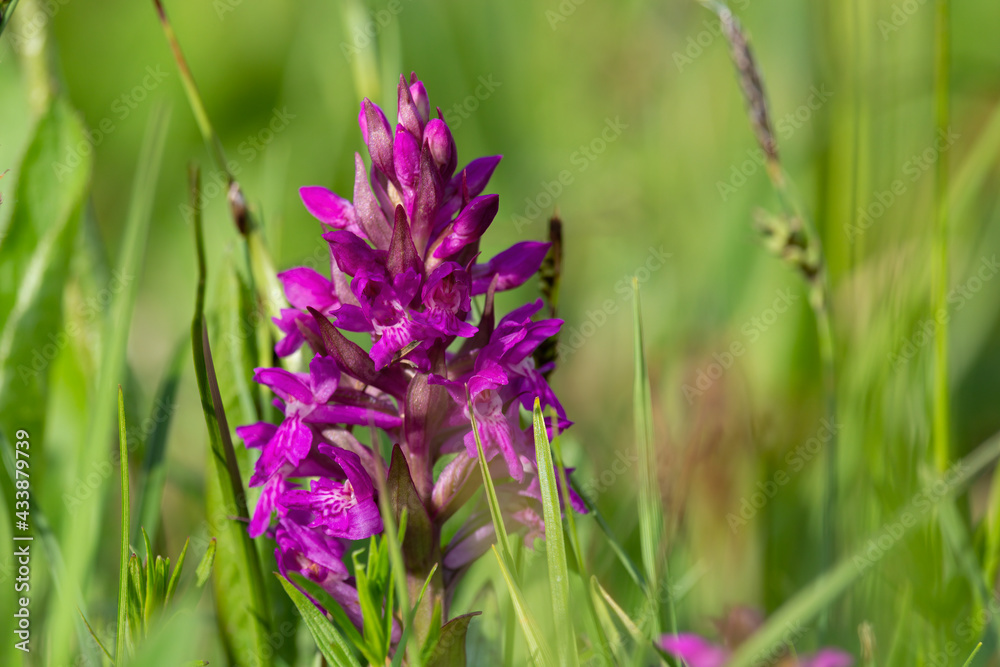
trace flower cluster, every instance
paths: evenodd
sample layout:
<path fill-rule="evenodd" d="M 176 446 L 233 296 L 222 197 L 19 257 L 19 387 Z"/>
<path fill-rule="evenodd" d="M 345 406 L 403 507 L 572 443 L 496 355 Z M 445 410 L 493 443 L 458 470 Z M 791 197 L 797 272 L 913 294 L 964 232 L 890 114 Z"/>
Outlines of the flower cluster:
<path fill-rule="evenodd" d="M 269 387 L 284 418 L 279 425 L 261 422 L 236 429 L 246 446 L 260 451 L 250 485 L 261 489 L 249 529 L 252 535 L 272 534 L 281 573 L 296 572 L 322 586 L 358 622 L 358 601 L 342 559 L 350 541 L 369 538 L 383 529 L 378 503 L 379 476 L 387 469 L 376 442 L 383 437 L 401 449 L 416 492 L 439 538 L 441 525 L 472 497 L 481 481 L 476 465 L 477 447 L 470 420 L 478 422 L 480 440 L 505 511 L 530 541 L 544 530 L 533 441 L 520 413 L 537 399 L 558 416 L 551 428 L 571 425 L 545 378 L 552 364 L 536 367 L 534 351 L 561 328 L 560 319 L 532 319 L 544 306 L 541 300 L 522 306 L 496 321 L 493 295 L 520 286 L 538 271 L 550 244 L 522 241 L 486 261 L 480 261 L 479 240 L 498 212 L 498 195 L 482 194 L 501 156 L 478 158 L 457 171 L 457 152 L 449 128 L 441 118 L 432 118 L 425 86 L 413 75 L 398 85 L 398 115 L 395 133 L 381 109 L 365 98 L 358 118 L 371 160 L 370 171 L 358 154 L 352 202 L 322 187 L 303 187 L 300 192 L 306 209 L 324 225 L 331 258 L 328 276 L 306 267 L 279 273 L 290 306 L 274 321 L 283 334 L 274 351 L 283 358 L 308 345 L 313 353 L 307 372 L 296 373 L 280 368 L 258 368 L 254 380 Z M 479 505 L 441 554 L 446 579 L 486 551 L 495 538 L 487 510 Z M 351 341 L 343 332 L 368 332 L 372 343 L 368 351 Z M 574 509 L 586 511 L 574 493 Z"/>
<path fill-rule="evenodd" d="M 739 606 L 729 609 L 723 618 L 714 621 L 723 642 L 722 646 L 696 634 L 684 633 L 673 635 L 663 635 L 658 642 L 660 648 L 692 667 L 725 667 L 729 662 L 734 649 L 740 646 L 764 624 L 764 615 L 757 608 Z M 776 645 L 769 651 L 755 657 L 754 664 L 764 664 L 785 667 L 851 667 L 854 661 L 850 655 L 838 649 L 824 648 L 812 654 L 796 655 L 788 650 L 800 631 L 790 627 L 783 637 L 784 641 Z"/>

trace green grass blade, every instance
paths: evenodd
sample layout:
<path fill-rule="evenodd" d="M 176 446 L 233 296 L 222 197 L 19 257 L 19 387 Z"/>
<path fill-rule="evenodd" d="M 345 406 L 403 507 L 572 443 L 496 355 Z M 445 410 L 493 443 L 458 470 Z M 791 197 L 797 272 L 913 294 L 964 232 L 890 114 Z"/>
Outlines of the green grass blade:
<path fill-rule="evenodd" d="M 588 569 L 585 564 L 583 547 L 576 526 L 576 514 L 572 511 L 571 490 L 571 482 L 564 465 L 561 450 L 561 441 L 558 424 L 558 419 L 554 410 L 550 408 L 550 417 L 553 428 L 552 450 L 558 475 L 561 480 L 560 489 L 563 506 L 565 508 L 566 532 L 577 566 L 578 574 L 585 583 L 588 579 Z M 589 619 L 596 633 L 595 639 L 603 655 L 611 655 L 611 648 L 608 637 L 603 633 L 603 626 L 600 621 L 591 595 L 586 595 L 584 600 Z"/>
<path fill-rule="evenodd" d="M 494 544 L 491 548 L 499 563 L 504 580 L 506 584 L 520 625 L 524 633 L 530 655 L 534 663 L 543 667 L 548 667 L 556 664 L 551 650 L 546 643 L 537 623 L 532 615 L 521 590 L 513 578 L 501 555 Z"/>
<path fill-rule="evenodd" d="M 982 647 L 982 642 L 979 642 L 974 649 L 968 659 L 963 665 L 963 667 L 969 667 L 973 664 L 974 659 L 981 649 Z"/>
<path fill-rule="evenodd" d="M 941 150 L 935 164 L 935 219 L 932 250 L 932 276 L 931 313 L 947 312 L 949 289 L 949 153 Z M 935 317 L 933 379 L 933 454 L 938 471 L 945 471 L 950 460 L 950 401 L 948 371 L 948 348 L 949 330 L 947 318 Z M 936 0 L 934 55 L 934 117 L 937 133 L 942 137 L 949 131 L 950 101 L 949 91 L 950 69 L 950 0 Z"/>
<path fill-rule="evenodd" d="M 166 38 L 176 62 L 182 83 L 197 124 L 204 140 L 213 152 L 218 167 L 226 172 L 232 179 L 221 141 L 212 126 L 197 87 L 179 44 L 174 31 L 163 6 L 161 0 L 154 0 L 154 4 Z"/>
<path fill-rule="evenodd" d="M 634 364 L 634 425 L 638 452 L 642 464 L 639 468 L 639 513 L 641 552 L 646 576 L 648 600 L 655 600 L 657 591 L 664 585 L 669 594 L 665 606 L 667 629 L 676 634 L 676 620 L 665 564 L 661 567 L 659 550 L 663 540 L 662 521 L 663 512 L 657 474 L 658 469 L 653 434 L 651 392 L 644 350 L 640 293 L 637 279 L 633 278 Z M 655 635 L 659 626 L 658 619 L 653 623 Z"/>
<path fill-rule="evenodd" d="M 167 585 L 164 600 L 164 606 L 169 605 L 177 586 L 185 561 L 191 538 L 187 538 L 174 567 Z"/>
<path fill-rule="evenodd" d="M 128 621 L 129 632 L 133 645 L 138 643 L 144 633 L 143 617 L 142 612 L 145 604 L 146 590 L 143 571 L 136 554 L 132 553 L 129 559 L 129 578 Z"/>
<path fill-rule="evenodd" d="M 550 419 L 553 426 L 553 438 L 551 444 L 552 451 L 557 473 L 561 482 L 559 489 L 561 496 L 562 505 L 565 509 L 566 534 L 582 577 L 587 578 L 582 546 L 576 526 L 576 516 L 572 510 L 571 493 L 571 483 L 564 464 L 561 452 L 561 442 L 558 423 L 558 418 L 554 410 L 550 410 Z"/>
<path fill-rule="evenodd" d="M 984 520 L 986 536 L 986 549 L 984 557 L 983 571 L 987 585 L 995 585 L 998 569 L 1000 565 L 1000 465 L 995 469 L 991 483 L 986 516 Z"/>
<path fill-rule="evenodd" d="M 128 571 L 130 550 L 129 543 L 129 531 L 130 527 L 129 510 L 129 486 L 128 455 L 123 393 L 119 385 L 118 399 L 119 443 L 121 496 L 120 549 L 120 567 L 118 587 L 118 603 L 115 660 L 116 667 L 121 667 L 125 662 L 128 603 Z"/>
<path fill-rule="evenodd" d="M 131 279 L 115 297 L 108 324 L 110 328 L 104 337 L 91 411 L 83 447 L 79 451 L 73 469 L 81 470 L 107 463 L 108 439 L 111 432 L 113 413 L 110 402 L 110 389 L 121 381 L 124 373 L 127 343 L 139 280 Z M 137 161 L 136 175 L 133 184 L 118 268 L 119 275 L 134 277 L 140 273 L 151 216 L 154 193 L 165 144 L 169 114 L 163 106 L 158 105 L 153 108 Z M 91 496 L 80 503 L 73 521 L 68 522 L 63 544 L 72 545 L 73 555 L 67 565 L 69 580 L 82 584 L 93 569 L 93 563 L 102 533 L 97 529 L 106 499 L 107 485 L 100 485 Z M 62 637 L 71 618 L 69 610 L 55 606 L 49 628 L 52 637 Z M 70 661 L 65 648 L 53 652 L 52 661 L 59 664 Z"/>
<path fill-rule="evenodd" d="M 605 661 L 614 664 L 622 665 L 627 664 L 628 659 L 625 653 L 623 640 L 609 613 L 608 607 L 603 596 L 603 591 L 596 578 L 592 576 L 590 580 L 590 593 L 591 603 L 597 616 L 601 631 L 607 639 L 607 643 L 603 646 Z"/>
<path fill-rule="evenodd" d="M 324 658 L 332 665 L 336 667 L 360 667 L 344 639 L 333 625 L 316 607 L 313 603 L 288 580 L 283 577 L 277 575 L 282 586 L 297 608 L 311 633 Z"/>
<path fill-rule="evenodd" d="M 591 583 L 592 589 L 597 593 L 604 602 L 616 615 L 622 624 L 637 643 L 641 643 L 647 640 L 648 636 L 644 634 L 641 628 L 642 620 L 638 623 L 629 617 L 613 598 L 600 584 L 596 577 L 591 577 Z"/>
<path fill-rule="evenodd" d="M 479 432 L 477 422 L 471 401 L 469 401 L 469 411 L 473 434 L 476 443 L 478 460 L 493 524 L 498 544 L 500 544 L 500 554 L 506 561 L 507 565 L 512 571 L 516 578 L 517 574 L 514 570 L 514 563 L 509 536 L 505 527 L 499 503 L 486 460 Z"/>
<path fill-rule="evenodd" d="M 402 663 L 403 658 L 406 652 L 406 648 L 413 631 L 413 620 L 432 580 L 437 571 L 438 567 L 437 562 L 433 566 L 415 600 L 413 605 L 410 609 L 403 630 L 402 635 L 392 662 L 393 667 L 399 667 Z M 422 652 L 418 649 L 411 657 L 410 664 L 420 666 L 424 664 Z"/>
<path fill-rule="evenodd" d="M 145 549 L 145 567 L 146 597 L 142 612 L 143 612 L 144 626 L 148 628 L 152 626 L 153 611 L 155 607 L 157 598 L 156 591 L 158 587 L 157 574 L 155 567 L 155 561 L 152 548 L 147 535 L 144 530 L 140 529 L 143 538 L 143 542 Z"/>
<path fill-rule="evenodd" d="M 205 553 L 202 559 L 196 569 L 196 585 L 200 588 L 206 583 L 211 574 L 215 558 L 217 546 L 217 538 L 213 537 L 210 541 Z"/>
<path fill-rule="evenodd" d="M 370 541 L 370 545 L 367 567 L 362 567 L 359 557 L 361 552 L 352 553 L 355 568 L 356 586 L 358 593 L 358 600 L 362 618 L 362 632 L 364 643 L 361 649 L 366 658 L 373 664 L 383 664 L 385 660 L 385 645 L 389 638 L 382 623 L 382 596 L 376 584 L 370 576 L 374 569 L 374 562 L 377 558 L 374 536 Z"/>
<path fill-rule="evenodd" d="M 136 518 L 136 524 L 131 528 L 135 532 L 141 525 L 148 532 L 151 543 L 156 545 L 161 519 L 160 515 L 161 509 L 160 505 L 166 478 L 166 468 L 165 461 L 167 438 L 174 411 L 174 406 L 189 342 L 186 336 L 175 348 L 169 367 L 157 390 L 151 412 L 153 428 L 146 441 Z"/>
<path fill-rule="evenodd" d="M 816 579 L 770 616 L 767 623 L 738 648 L 727 667 L 750 667 L 764 651 L 783 643 L 782 634 L 787 632 L 788 624 L 794 622 L 805 624 L 819 614 L 851 585 L 872 568 L 873 562 L 866 556 L 867 542 L 852 555 L 842 559 L 839 564 Z M 982 444 L 952 468 L 950 474 L 938 477 L 934 485 L 925 486 L 901 512 L 884 526 L 900 524 L 903 534 L 881 553 L 881 558 L 903 540 L 905 533 L 925 524 L 933 514 L 933 510 L 942 502 L 950 499 L 1000 455 L 1000 432 Z M 937 489 L 937 482 L 944 484 L 945 492 L 939 493 Z M 878 531 L 873 540 L 883 535 L 884 531 Z"/>
<path fill-rule="evenodd" d="M 82 611 L 78 609 L 81 618 L 89 633 L 108 661 L 114 663 L 114 658 L 101 641 L 100 639 L 93 629 L 91 625 L 84 615 Z"/>
<path fill-rule="evenodd" d="M 195 312 L 191 332 L 195 372 L 210 443 L 211 457 L 222 505 L 228 515 L 235 515 L 237 520 L 224 520 L 225 539 L 232 548 L 240 586 L 245 586 L 245 606 L 231 610 L 239 619 L 249 615 L 249 622 L 241 625 L 252 637 L 233 637 L 233 630 L 227 630 L 230 639 L 249 640 L 256 649 L 257 660 L 270 665 L 269 656 L 273 654 L 268 643 L 270 613 L 258 553 L 245 527 L 248 516 L 245 494 L 214 370 L 204 315 L 206 274 L 206 264 L 200 206 L 200 177 L 196 168 L 192 168 L 191 189 L 198 271 Z M 233 591 L 228 586 L 221 592 L 217 586 L 217 599 L 220 593 L 237 592 L 242 596 L 244 591 Z"/>
<path fill-rule="evenodd" d="M 280 316 L 280 310 L 288 305 L 283 297 L 284 292 L 277 275 L 273 261 L 264 243 L 257 225 L 247 208 L 243 191 L 231 169 L 220 139 L 212 124 L 197 86 L 174 31 L 160 0 L 153 0 L 166 38 L 171 49 L 191 108 L 204 141 L 209 148 L 219 170 L 226 174 L 229 185 L 228 197 L 230 209 L 239 232 L 246 241 L 246 250 L 253 287 L 268 317 L 263 326 L 273 326 L 269 318 Z"/>
<path fill-rule="evenodd" d="M 570 613 L 570 582 L 563 529 L 562 512 L 558 487 L 555 476 L 556 472 L 552 457 L 545 421 L 541 410 L 540 401 L 536 397 L 533 408 L 533 425 L 535 449 L 542 501 L 549 583 L 561 665 L 579 665 L 575 634 Z M 571 506 L 566 504 L 567 514 L 572 512 Z"/>
<path fill-rule="evenodd" d="M 625 550 L 618 540 L 608 522 L 594 502 L 590 499 L 585 490 L 571 477 L 568 482 L 581 498 L 590 515 L 598 525 L 607 540 L 610 547 L 636 585 L 644 589 L 646 585 L 646 580 L 638 567 Z"/>

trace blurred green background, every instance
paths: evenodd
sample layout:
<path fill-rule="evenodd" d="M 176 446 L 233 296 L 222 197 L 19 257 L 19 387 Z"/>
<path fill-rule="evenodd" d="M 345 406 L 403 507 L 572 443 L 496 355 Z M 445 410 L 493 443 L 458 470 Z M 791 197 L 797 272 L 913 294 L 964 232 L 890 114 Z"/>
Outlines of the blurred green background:
<path fill-rule="evenodd" d="M 734 603 L 774 609 L 818 575 L 823 454 L 803 457 L 801 472 L 785 457 L 819 433 L 824 410 L 814 322 L 800 278 L 764 250 L 751 226 L 755 209 L 778 207 L 757 152 L 729 52 L 712 14 L 692 1 L 511 0 L 503 3 L 431 2 L 367 2 L 175 0 L 166 7 L 215 127 L 259 219 L 278 269 L 294 266 L 322 247 L 319 226 L 300 205 L 296 188 L 319 183 L 349 197 L 353 182 L 353 151 L 364 150 L 356 121 L 359 99 L 368 95 L 394 116 L 397 73 L 415 70 L 451 125 L 462 163 L 483 154 L 504 154 L 489 191 L 500 193 L 500 213 L 483 242 L 487 256 L 517 240 L 546 238 L 548 217 L 556 206 L 565 224 L 565 263 L 560 308 L 572 350 L 552 381 L 575 426 L 567 435 L 568 458 L 623 542 L 638 549 L 634 469 L 608 475 L 616 458 L 633 455 L 630 276 L 640 277 L 672 571 L 691 585 L 678 602 L 681 627 L 712 634 L 710 618 Z M 785 168 L 820 230 L 829 261 L 836 357 L 839 437 L 837 531 L 841 555 L 860 545 L 921 487 L 920 467 L 929 462 L 931 344 L 928 332 L 935 147 L 932 105 L 933 3 L 908 0 L 786 2 L 743 0 L 733 7 L 748 31 L 763 73 Z M 92 189 L 84 216 L 106 258 L 117 257 L 140 143 L 152 107 L 165 100 L 173 111 L 128 346 L 130 421 L 142 425 L 177 342 L 188 335 L 196 280 L 192 233 L 182 214 L 190 161 L 204 165 L 210 295 L 220 291 L 218 276 L 242 255 L 223 195 L 210 196 L 213 170 L 151 2 L 53 0 L 46 4 L 23 0 L 0 46 L 0 170 L 12 168 L 1 181 L 0 230 L 13 210 L 18 163 L 37 117 L 38 58 L 27 51 L 37 29 L 48 34 L 57 84 L 94 133 Z M 1000 250 L 1000 210 L 997 192 L 1000 3 L 974 0 L 953 6 L 952 142 L 945 150 L 952 176 L 950 376 L 953 456 L 955 460 L 1000 428 L 1000 281 L 987 270 Z M 913 664 L 956 633 L 955 624 L 977 608 L 960 562 L 929 530 L 886 559 L 834 608 L 832 636 L 857 656 L 859 623 L 871 622 L 882 663 L 894 642 L 902 641 L 897 664 Z M 58 536 L 72 519 L 65 500 L 87 474 L 70 463 L 94 399 L 93 376 L 99 341 L 80 335 L 50 368 L 43 474 L 33 484 Z M 188 534 L 203 532 L 206 438 L 192 373 L 187 371 L 171 422 L 160 553 L 176 554 Z M 100 557 L 84 595 L 97 619 L 114 619 L 118 504 L 109 502 Z M 82 233 L 62 307 L 71 320 L 106 286 L 91 268 L 93 248 Z M 986 474 L 958 502 L 970 530 L 968 552 L 985 559 L 982 521 L 991 482 Z M 606 573 L 606 587 L 635 602 L 639 599 L 610 551 L 584 519 L 595 570 Z M 728 517 L 780 470 L 792 479 L 735 529 Z M 504 310 L 537 292 L 530 284 L 500 302 Z M 211 647 L 214 625 L 204 626 L 198 644 Z M 11 554 L 0 559 L 8 595 Z M 112 388 L 103 387 L 101 409 L 110 409 Z M 39 558 L 40 590 L 51 593 Z M 473 634 L 496 631 L 473 622 Z M 727 358 L 735 342 L 746 351 Z"/>

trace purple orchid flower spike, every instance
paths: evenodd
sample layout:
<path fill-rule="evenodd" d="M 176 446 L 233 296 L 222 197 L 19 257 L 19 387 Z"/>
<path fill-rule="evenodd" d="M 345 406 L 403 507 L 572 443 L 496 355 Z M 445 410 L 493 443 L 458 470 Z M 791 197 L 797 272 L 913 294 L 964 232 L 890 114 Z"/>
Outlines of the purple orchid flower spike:
<path fill-rule="evenodd" d="M 315 184 L 299 189 L 304 208 L 323 225 L 330 253 L 330 269 L 293 268 L 278 274 L 290 305 L 274 321 L 282 335 L 274 350 L 283 359 L 300 350 L 311 351 L 308 373 L 259 367 L 253 379 L 272 390 L 282 417 L 278 424 L 259 422 L 236 429 L 248 448 L 259 452 L 250 485 L 260 490 L 249 529 L 252 536 L 272 535 L 277 543 L 276 558 L 282 575 L 295 572 L 323 587 L 361 628 L 358 594 L 342 560 L 349 547 L 384 531 L 378 489 L 385 489 L 397 520 L 403 502 L 410 516 L 402 546 L 410 575 L 422 583 L 436 563 L 444 576 L 431 580 L 426 597 L 448 611 L 442 580 L 451 583 L 496 539 L 489 516 L 477 506 L 449 544 L 441 544 L 442 525 L 464 504 L 482 495 L 471 417 L 475 414 L 488 464 L 512 527 L 521 527 L 530 546 L 545 530 L 532 435 L 521 423 L 535 400 L 555 411 L 560 430 L 572 425 L 544 375 L 552 367 L 535 368 L 534 352 L 560 330 L 561 320 L 535 318 L 543 302 L 529 302 L 496 322 L 494 295 L 523 285 L 538 272 L 550 245 L 525 240 L 487 259 L 480 257 L 480 241 L 499 211 L 499 197 L 485 192 L 501 156 L 479 157 L 460 167 L 455 139 L 443 118 L 432 118 L 426 87 L 413 75 L 399 80 L 395 126 L 375 103 L 363 99 L 357 115 L 370 163 L 357 154 L 351 200 Z M 394 445 L 392 464 L 387 467 L 376 441 Z M 586 511 L 575 492 L 566 511 Z M 370 337 L 370 344 L 360 345 L 351 333 Z"/>

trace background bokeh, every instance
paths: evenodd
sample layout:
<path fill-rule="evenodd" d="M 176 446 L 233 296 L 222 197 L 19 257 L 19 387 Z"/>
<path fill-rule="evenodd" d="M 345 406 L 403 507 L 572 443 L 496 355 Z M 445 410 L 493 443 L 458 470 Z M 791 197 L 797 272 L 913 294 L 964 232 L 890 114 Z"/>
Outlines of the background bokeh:
<path fill-rule="evenodd" d="M 727 46 L 711 13 L 692 1 L 512 0 L 500 3 L 403 0 L 387 2 L 176 0 L 166 6 L 212 120 L 259 218 L 278 269 L 292 267 L 317 250 L 320 228 L 298 201 L 297 187 L 318 183 L 348 196 L 353 187 L 353 151 L 364 150 L 356 121 L 359 99 L 368 95 L 394 117 L 397 73 L 416 71 L 451 125 L 462 163 L 482 154 L 504 154 L 489 190 L 500 194 L 500 212 L 484 241 L 487 256 L 517 240 L 546 238 L 548 217 L 556 206 L 565 226 L 565 263 L 560 306 L 571 351 L 554 377 L 553 384 L 575 425 L 567 435 L 568 457 L 624 544 L 638 545 L 634 465 L 611 467 L 633 455 L 631 275 L 640 277 L 672 573 L 685 581 L 678 604 L 681 627 L 712 633 L 709 619 L 735 603 L 774 609 L 818 575 L 820 492 L 826 469 L 823 443 L 794 470 L 787 455 L 820 433 L 824 410 L 814 321 L 800 277 L 766 252 L 751 225 L 756 208 L 778 209 L 751 131 Z M 1000 233 L 995 117 L 1000 99 L 1000 3 L 979 0 L 953 4 L 952 143 L 935 151 L 932 99 L 933 3 L 911 0 L 785 2 L 744 0 L 733 7 L 750 34 L 763 73 L 785 168 L 821 233 L 829 262 L 838 386 L 838 540 L 843 553 L 862 544 L 920 487 L 922 466 L 930 460 L 930 281 L 934 162 L 945 154 L 952 173 L 951 368 L 953 458 L 966 453 L 1000 427 L 1000 279 L 994 281 Z M 183 219 L 188 163 L 199 161 L 210 184 L 212 167 L 151 2 L 54 0 L 40 22 L 50 38 L 58 83 L 94 134 L 94 170 L 85 219 L 107 257 L 117 257 L 140 140 L 154 104 L 167 102 L 173 114 L 128 347 L 128 394 L 140 425 L 178 341 L 188 335 L 196 277 L 191 227 Z M 834 611 L 835 638 L 857 655 L 857 625 L 870 621 L 884 656 L 906 627 L 900 664 L 913 664 L 921 645 L 950 637 L 973 597 L 957 562 L 931 535 L 921 535 L 850 591 Z M 160 551 L 173 554 L 202 521 L 207 440 L 192 373 L 187 372 L 171 425 Z M 30 127 L 33 74 L 16 40 L 37 28 L 16 20 L 0 43 L 0 169 L 13 168 L 1 181 L 0 230 L 6 225 Z M 46 479 L 37 480 L 57 532 L 72 515 L 59 509 L 82 475 L 57 455 L 81 436 L 75 427 L 91 408 L 86 387 L 89 362 L 79 374 L 53 372 L 48 423 Z M 206 207 L 210 295 L 220 290 L 218 277 L 242 252 L 222 194 Z M 113 619 L 116 570 L 115 507 L 108 507 L 107 542 L 87 593 L 96 616 Z M 609 589 L 638 600 L 610 550 L 583 521 L 596 571 L 605 571 Z M 740 525 L 729 518 L 780 470 L 791 479 Z M 74 257 L 77 276 L 63 300 L 68 317 L 82 308 L 92 285 L 85 260 Z M 990 485 L 987 474 L 959 504 L 973 527 L 982 518 Z M 500 302 L 504 309 L 537 290 L 529 284 Z M 84 337 L 66 349 L 96 352 L 97 343 Z M 969 549 L 982 555 L 982 533 L 973 531 Z M 197 641 L 211 646 L 212 626 Z M 23 0 L 24 20 L 36 6 Z M 745 353 L 726 356 L 736 342 Z"/>

